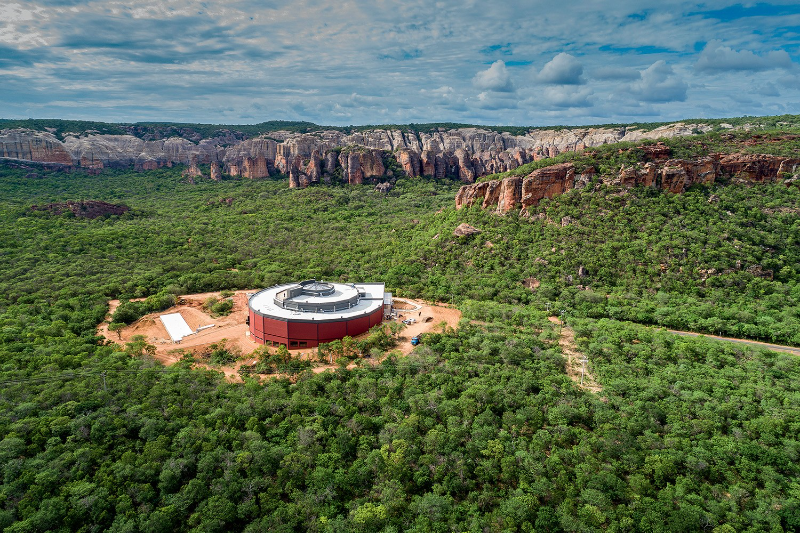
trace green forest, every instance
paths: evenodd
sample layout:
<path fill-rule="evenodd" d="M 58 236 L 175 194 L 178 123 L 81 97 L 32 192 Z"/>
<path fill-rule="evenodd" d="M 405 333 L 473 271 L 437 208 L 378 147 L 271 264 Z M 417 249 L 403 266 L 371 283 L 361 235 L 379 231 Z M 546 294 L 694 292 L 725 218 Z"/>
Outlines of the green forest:
<path fill-rule="evenodd" d="M 777 184 L 696 186 L 680 196 L 646 189 L 575 190 L 542 203 L 525 216 L 453 207 L 457 181 L 401 177 L 387 194 L 367 185 L 339 185 L 289 189 L 285 178 L 186 182 L 181 167 L 144 172 L 108 170 L 98 175 L 54 172 L 5 164 L 0 167 L 0 529 L 11 532 L 60 531 L 419 531 L 621 531 L 779 532 L 800 530 L 800 370 L 796 357 L 737 344 L 677 336 L 667 328 L 800 345 L 800 187 Z M 182 294 L 250 288 L 309 278 L 337 281 L 383 281 L 394 294 L 450 304 L 464 312 L 460 327 L 427 334 L 408 358 L 392 354 L 379 365 L 228 384 L 219 372 L 191 368 L 190 360 L 166 368 L 150 359 L 142 345 L 114 345 L 95 335 L 112 299 L 150 298 L 142 306 L 163 307 Z M 558 325 L 547 317 L 562 312 L 602 391 L 584 391 L 566 375 Z M 126 214 L 89 219 L 30 208 L 70 200 L 99 200 L 131 207 Z M 452 231 L 465 222 L 481 232 L 457 238 Z M 706 146 L 726 141 L 712 132 Z M 789 139 L 782 150 L 796 153 Z"/>
<path fill-rule="evenodd" d="M 408 133 L 427 133 L 464 128 L 479 128 L 483 130 L 522 136 L 531 131 L 546 129 L 580 129 L 604 127 L 614 129 L 638 129 L 646 132 L 672 123 L 666 122 L 655 122 L 624 124 L 607 124 L 572 126 L 568 125 L 524 127 L 467 124 L 450 122 L 337 126 L 321 125 L 305 121 L 272 120 L 255 124 L 226 125 L 165 122 L 110 123 L 93 121 L 53 119 L 0 119 L 0 129 L 20 128 L 51 132 L 61 140 L 70 135 L 104 134 L 115 135 L 130 135 L 149 140 L 177 136 L 197 141 L 201 138 L 209 138 L 233 132 L 239 138 L 252 137 L 278 131 L 287 131 L 295 133 L 308 133 L 324 130 L 335 130 L 346 134 L 377 129 L 399 130 Z M 732 126 L 771 130 L 800 127 L 800 115 L 780 115 L 778 116 L 730 118 L 726 119 L 693 119 L 683 120 L 683 124 L 705 126 L 716 132 L 726 132 Z"/>

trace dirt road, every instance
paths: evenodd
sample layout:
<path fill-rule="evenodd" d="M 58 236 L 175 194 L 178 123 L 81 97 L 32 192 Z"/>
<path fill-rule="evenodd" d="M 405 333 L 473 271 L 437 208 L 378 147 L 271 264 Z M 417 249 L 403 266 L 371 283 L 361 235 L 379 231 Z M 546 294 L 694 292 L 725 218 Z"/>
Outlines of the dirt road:
<path fill-rule="evenodd" d="M 745 344 L 766 349 L 771 351 L 787 353 L 800 356 L 800 348 L 766 343 L 758 341 L 742 339 L 732 338 L 720 336 L 691 332 L 675 330 L 666 330 L 672 333 L 683 336 L 694 337 L 703 337 L 716 340 Z"/>

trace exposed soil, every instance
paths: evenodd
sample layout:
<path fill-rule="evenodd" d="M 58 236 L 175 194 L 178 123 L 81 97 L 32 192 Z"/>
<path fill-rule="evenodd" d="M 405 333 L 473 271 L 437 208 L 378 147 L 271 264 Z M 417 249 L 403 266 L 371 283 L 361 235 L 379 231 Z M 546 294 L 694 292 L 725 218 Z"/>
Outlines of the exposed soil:
<path fill-rule="evenodd" d="M 580 388 L 595 393 L 602 391 L 602 387 L 597 382 L 594 376 L 591 372 L 587 361 L 586 371 L 583 373 L 583 365 L 580 360 L 586 357 L 577 351 L 574 338 L 574 331 L 570 328 L 566 326 L 560 326 L 560 330 L 559 345 L 566 360 L 566 373 Z M 554 316 L 548 317 L 549 321 L 555 324 L 560 324 L 559 318 Z"/>
<path fill-rule="evenodd" d="M 155 359 L 167 365 L 173 364 L 179 361 L 182 355 L 179 351 L 198 353 L 208 348 L 211 344 L 221 342 L 224 338 L 229 351 L 239 351 L 243 357 L 253 352 L 258 346 L 247 334 L 248 330 L 245 320 L 248 314 L 246 293 L 253 291 L 235 291 L 233 298 L 234 304 L 232 312 L 224 317 L 212 317 L 201 308 L 208 297 L 213 296 L 220 298 L 220 294 L 216 292 L 187 295 L 180 297 L 178 304 L 164 311 L 146 315 L 120 331 L 121 338 L 114 332 L 109 332 L 107 321 L 99 325 L 98 333 L 113 342 L 121 343 L 130 342 L 134 335 L 143 335 L 148 343 L 156 347 Z M 169 313 L 180 313 L 189 326 L 194 330 L 201 326 L 212 325 L 216 326 L 186 337 L 178 344 L 173 343 L 158 316 Z M 239 361 L 233 364 L 212 369 L 222 371 L 230 381 L 240 381 L 237 368 L 245 361 Z M 109 318 L 119 305 L 119 300 L 111 300 L 109 304 Z M 195 366 L 213 368 L 206 365 L 199 363 Z"/>
<path fill-rule="evenodd" d="M 415 310 L 404 310 L 398 309 L 398 316 L 397 320 L 401 321 L 408 318 L 412 318 L 417 321 L 413 324 L 409 325 L 402 331 L 399 344 L 397 348 L 405 355 L 410 354 L 414 347 L 411 344 L 411 338 L 417 335 L 437 330 L 443 320 L 450 328 L 456 328 L 461 317 L 462 313 L 458 310 L 454 308 L 437 305 L 433 305 L 423 301 L 401 299 L 407 304 L 403 307 L 409 307 L 409 303 L 418 308 Z M 432 320 L 425 322 L 426 317 L 430 317 Z M 399 299 L 395 297 L 395 301 L 399 304 Z"/>
<path fill-rule="evenodd" d="M 147 342 L 155 346 L 155 359 L 166 365 L 174 364 L 187 352 L 197 354 L 207 350 L 211 344 L 218 343 L 225 339 L 227 348 L 242 355 L 241 359 L 234 364 L 214 367 L 201 363 L 194 365 L 223 372 L 229 381 L 242 381 L 237 371 L 241 365 L 254 363 L 248 356 L 259 346 L 248 334 L 249 330 L 245 322 L 248 315 L 247 294 L 257 290 L 239 290 L 233 295 L 234 307 L 229 315 L 222 317 L 213 317 L 203 310 L 202 305 L 211 295 L 220 299 L 220 294 L 216 292 L 187 295 L 180 297 L 177 305 L 160 312 L 146 315 L 117 333 L 108 331 L 108 320 L 98 325 L 98 334 L 113 342 L 121 344 L 129 342 L 134 335 L 143 335 Z M 397 349 L 406 356 L 412 351 L 411 338 L 416 335 L 437 330 L 443 320 L 449 327 L 456 328 L 462 312 L 453 308 L 430 304 L 426 302 L 396 298 L 395 302 L 400 306 L 398 321 L 408 318 L 414 318 L 416 323 L 406 327 L 401 333 Z M 180 313 L 191 329 L 213 324 L 214 326 L 184 338 L 178 345 L 173 343 L 158 316 L 169 313 Z M 316 349 L 289 350 L 295 357 L 316 361 Z M 318 365 L 313 368 L 314 373 L 337 369 L 337 365 Z M 119 300 L 111 300 L 109 304 L 109 319 L 119 305 Z M 428 316 L 432 320 L 424 322 Z M 354 363 L 347 368 L 355 368 Z M 375 363 L 364 360 L 366 364 Z"/>
<path fill-rule="evenodd" d="M 768 343 L 746 339 L 741 339 L 721 336 L 684 331 L 674 330 L 666 330 L 672 333 L 683 336 L 698 337 L 704 337 L 710 339 L 718 340 L 750 345 L 754 347 L 764 348 L 771 351 L 787 353 L 794 355 L 800 355 L 800 347 L 795 347 Z"/>

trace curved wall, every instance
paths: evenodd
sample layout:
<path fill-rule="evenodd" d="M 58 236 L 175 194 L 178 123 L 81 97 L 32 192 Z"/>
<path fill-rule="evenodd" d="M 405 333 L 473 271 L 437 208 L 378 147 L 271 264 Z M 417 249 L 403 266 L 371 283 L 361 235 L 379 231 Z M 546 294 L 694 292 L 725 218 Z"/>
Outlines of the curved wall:
<path fill-rule="evenodd" d="M 250 332 L 257 343 L 277 345 L 284 344 L 290 349 L 315 347 L 322 343 L 329 342 L 348 336 L 354 336 L 362 334 L 374 326 L 381 323 L 383 318 L 383 306 L 368 314 L 335 320 L 283 320 L 266 316 L 250 307 L 249 311 L 250 321 Z"/>

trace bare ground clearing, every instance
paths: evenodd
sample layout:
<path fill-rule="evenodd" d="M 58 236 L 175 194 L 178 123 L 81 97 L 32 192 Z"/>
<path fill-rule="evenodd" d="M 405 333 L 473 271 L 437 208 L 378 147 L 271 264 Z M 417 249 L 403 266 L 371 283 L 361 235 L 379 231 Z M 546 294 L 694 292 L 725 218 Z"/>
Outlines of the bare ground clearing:
<path fill-rule="evenodd" d="M 119 334 L 108 331 L 108 321 L 120 304 L 120 300 L 110 300 L 107 320 L 98 326 L 98 334 L 115 343 L 128 343 L 135 335 L 142 335 L 148 343 L 155 346 L 155 359 L 168 366 L 179 361 L 184 352 L 199 353 L 224 340 L 229 350 L 238 351 L 242 357 L 235 363 L 223 366 L 211 366 L 197 362 L 195 366 L 223 372 L 229 381 L 241 381 L 238 371 L 241 365 L 254 362 L 248 356 L 259 346 L 248 334 L 248 328 L 245 322 L 248 315 L 247 294 L 257 290 L 239 290 L 233 294 L 234 307 L 229 315 L 222 317 L 213 317 L 203 310 L 203 304 L 211 295 L 220 299 L 220 292 L 201 293 L 181 296 L 175 306 L 163 311 L 146 315 L 121 330 Z M 396 298 L 396 302 L 406 309 L 398 309 L 399 319 L 413 318 L 417 321 L 402 330 L 396 350 L 407 356 L 413 349 L 411 338 L 417 335 L 436 330 L 443 321 L 450 327 L 456 328 L 462 313 L 456 309 L 414 300 Z M 158 316 L 170 313 L 180 313 L 191 329 L 209 325 L 214 326 L 184 338 L 179 344 L 173 344 Z M 289 350 L 296 357 L 316 361 L 316 349 Z M 336 365 L 317 364 L 313 369 L 315 373 L 337 369 Z M 431 317 L 430 321 L 425 322 L 425 317 Z M 348 368 L 356 367 L 352 363 Z"/>
<path fill-rule="evenodd" d="M 595 393 L 602 391 L 602 387 L 597 382 L 594 376 L 590 371 L 587 363 L 586 371 L 583 375 L 583 383 L 581 383 L 583 366 L 581 361 L 585 356 L 577 351 L 574 336 L 574 331 L 570 328 L 566 326 L 560 326 L 559 346 L 560 346 L 563 354 L 566 358 L 566 373 L 580 388 Z M 561 322 L 558 317 L 552 316 L 547 319 L 554 324 L 560 324 Z"/>

